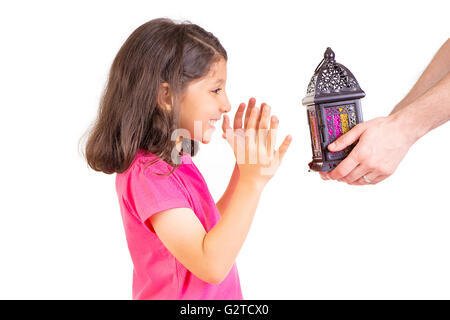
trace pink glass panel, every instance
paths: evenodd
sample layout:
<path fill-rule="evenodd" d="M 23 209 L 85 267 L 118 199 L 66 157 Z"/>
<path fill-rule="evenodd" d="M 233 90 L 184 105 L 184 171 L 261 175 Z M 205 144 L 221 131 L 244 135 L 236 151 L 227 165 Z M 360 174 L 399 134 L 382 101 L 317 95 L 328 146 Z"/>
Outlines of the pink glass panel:
<path fill-rule="evenodd" d="M 341 118 L 339 114 L 335 115 L 333 115 L 334 125 L 335 139 L 339 138 L 342 134 Z"/>

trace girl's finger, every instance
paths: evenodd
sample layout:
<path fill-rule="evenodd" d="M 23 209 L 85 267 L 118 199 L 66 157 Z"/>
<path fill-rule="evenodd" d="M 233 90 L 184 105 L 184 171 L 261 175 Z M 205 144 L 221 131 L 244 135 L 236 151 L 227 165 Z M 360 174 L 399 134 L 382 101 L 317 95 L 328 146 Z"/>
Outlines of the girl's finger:
<path fill-rule="evenodd" d="M 276 145 L 277 130 L 279 122 L 277 117 L 272 115 L 270 123 L 270 128 L 268 133 L 267 142 L 267 152 L 270 157 L 273 154 L 275 145 Z"/>
<path fill-rule="evenodd" d="M 256 99 L 252 97 L 251 99 L 250 97 L 245 115 L 244 126 L 245 130 L 247 127 L 248 123 L 252 109 L 254 108 L 256 103 Z"/>
<path fill-rule="evenodd" d="M 268 124 L 269 119 L 270 115 L 270 106 L 264 103 L 261 106 L 261 111 L 259 116 L 257 120 L 257 124 L 258 130 L 257 128 L 258 148 L 258 154 L 261 164 L 268 164 L 267 144 Z"/>
<path fill-rule="evenodd" d="M 281 163 L 284 157 L 284 156 L 288 149 L 292 140 L 292 136 L 291 135 L 287 135 L 278 149 L 275 153 L 276 158 L 278 158 L 280 163 Z"/>
<path fill-rule="evenodd" d="M 247 125 L 246 130 L 252 129 L 254 130 L 256 129 L 256 125 L 257 119 L 259 115 L 259 111 L 258 108 L 254 107 L 253 107 L 251 111 Z"/>
<path fill-rule="evenodd" d="M 261 105 L 262 106 L 258 109 L 260 110 L 259 116 L 257 120 L 257 125 L 259 124 L 262 116 L 262 112 L 265 105 L 266 106 L 267 104 L 263 102 Z"/>
<path fill-rule="evenodd" d="M 244 111 L 245 111 L 245 103 L 241 103 L 239 106 L 237 111 L 235 115 L 234 122 L 234 129 L 238 129 L 242 128 Z"/>
<path fill-rule="evenodd" d="M 222 137 L 228 140 L 229 137 L 233 135 L 233 130 L 230 125 L 230 121 L 228 116 L 226 115 L 223 116 L 223 121 L 222 126 L 223 132 Z"/>
<path fill-rule="evenodd" d="M 227 129 L 231 129 L 230 125 L 230 121 L 228 116 L 227 115 L 223 115 L 223 119 L 222 126 L 223 132 L 225 133 Z"/>
<path fill-rule="evenodd" d="M 261 129 L 267 129 L 268 127 L 268 122 L 270 115 L 270 106 L 266 104 L 263 104 L 261 108 L 261 111 L 259 119 L 258 128 Z"/>

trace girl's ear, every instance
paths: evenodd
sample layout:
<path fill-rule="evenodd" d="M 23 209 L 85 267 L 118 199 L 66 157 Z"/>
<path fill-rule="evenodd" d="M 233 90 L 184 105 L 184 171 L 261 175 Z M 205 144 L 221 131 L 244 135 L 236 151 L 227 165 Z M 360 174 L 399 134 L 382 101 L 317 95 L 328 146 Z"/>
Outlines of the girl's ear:
<path fill-rule="evenodd" d="M 158 95 L 158 105 L 161 109 L 166 110 L 170 112 L 172 108 L 171 102 L 170 85 L 166 82 L 165 82 L 161 84 Z"/>

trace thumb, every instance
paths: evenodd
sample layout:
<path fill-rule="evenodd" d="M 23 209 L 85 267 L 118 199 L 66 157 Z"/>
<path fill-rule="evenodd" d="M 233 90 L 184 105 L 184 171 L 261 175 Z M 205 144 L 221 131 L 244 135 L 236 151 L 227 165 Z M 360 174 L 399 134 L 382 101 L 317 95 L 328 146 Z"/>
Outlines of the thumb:
<path fill-rule="evenodd" d="M 228 116 L 227 115 L 223 115 L 222 128 L 222 129 L 225 134 L 227 129 L 231 129 L 230 122 L 230 120 Z"/>
<path fill-rule="evenodd" d="M 278 149 L 275 153 L 275 158 L 279 158 L 280 162 L 280 164 L 284 157 L 284 156 L 288 149 L 292 141 L 292 137 L 293 136 L 289 135 L 288 136 L 287 135 Z"/>
<path fill-rule="evenodd" d="M 223 117 L 222 128 L 223 132 L 222 137 L 228 140 L 229 140 L 230 136 L 232 136 L 232 129 L 230 125 L 230 121 L 227 115 L 224 115 Z"/>
<path fill-rule="evenodd" d="M 328 150 L 334 152 L 340 151 L 344 149 L 353 143 L 358 140 L 361 135 L 365 130 L 365 125 L 364 127 L 362 122 L 354 127 L 349 131 L 340 137 L 328 146 Z"/>

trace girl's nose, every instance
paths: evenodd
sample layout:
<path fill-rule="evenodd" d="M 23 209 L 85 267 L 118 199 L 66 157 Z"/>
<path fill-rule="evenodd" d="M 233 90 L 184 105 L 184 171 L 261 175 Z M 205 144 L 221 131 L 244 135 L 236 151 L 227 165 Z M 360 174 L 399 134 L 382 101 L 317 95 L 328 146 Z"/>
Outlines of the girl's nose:
<path fill-rule="evenodd" d="M 231 110 L 231 106 L 229 101 L 227 97 L 219 110 L 223 113 L 227 113 Z"/>

